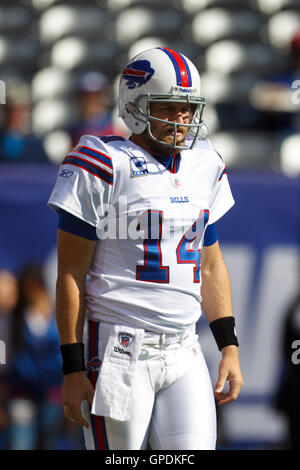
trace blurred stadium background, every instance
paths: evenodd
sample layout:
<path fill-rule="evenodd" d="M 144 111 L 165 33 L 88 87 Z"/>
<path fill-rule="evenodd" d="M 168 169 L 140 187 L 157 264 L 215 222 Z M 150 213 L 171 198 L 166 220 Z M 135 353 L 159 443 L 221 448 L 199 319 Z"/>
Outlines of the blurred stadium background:
<path fill-rule="evenodd" d="M 245 384 L 238 401 L 219 410 L 218 449 L 284 449 L 290 445 L 290 422 L 286 409 L 278 404 L 278 395 L 293 352 L 290 343 L 285 357 L 283 345 L 288 311 L 299 294 L 300 71 L 300 0 L 123 0 L 1 0 L 0 11 L 0 182 L 0 339 L 5 346 L 5 360 L 0 361 L 0 448 L 39 448 L 82 449 L 82 436 L 77 427 L 65 422 L 59 411 L 59 383 L 53 381 L 43 399 L 29 392 L 23 394 L 19 384 L 14 384 L 12 396 L 9 369 L 15 358 L 9 332 L 13 329 L 18 292 L 13 286 L 23 268 L 32 262 L 41 264 L 51 303 L 54 298 L 56 259 L 56 218 L 46 206 L 61 161 L 80 134 L 88 132 L 129 135 L 118 116 L 116 106 L 119 72 L 128 59 L 140 51 L 160 45 L 179 50 L 196 63 L 202 78 L 203 94 L 206 98 L 205 120 L 209 127 L 211 142 L 225 159 L 236 205 L 219 226 L 220 239 L 231 276 L 242 367 Z M 215 383 L 219 356 L 205 322 L 202 318 L 197 329 Z M 48 441 L 36 419 L 44 402 L 49 405 L 43 415 L 44 428 L 53 431 Z M 22 360 L 23 374 L 29 378 L 31 371 L 26 368 L 26 349 Z M 298 306 L 297 326 L 300 340 L 300 311 Z M 42 335 L 40 325 L 32 325 L 33 330 Z M 41 361 L 48 357 L 41 344 Z M 293 412 L 299 429 L 300 417 Z M 36 375 L 32 380 L 43 380 Z"/>

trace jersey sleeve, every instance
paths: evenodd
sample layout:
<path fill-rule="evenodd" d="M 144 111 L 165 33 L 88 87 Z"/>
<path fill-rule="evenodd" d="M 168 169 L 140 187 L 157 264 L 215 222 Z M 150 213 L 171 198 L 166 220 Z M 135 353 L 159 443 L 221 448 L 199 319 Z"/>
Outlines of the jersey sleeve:
<path fill-rule="evenodd" d="M 215 153 L 218 159 L 218 170 L 217 175 L 212 193 L 210 204 L 210 211 L 209 224 L 213 224 L 225 214 L 235 203 L 231 190 L 226 172 L 226 167 L 224 162 L 221 156 L 216 151 Z"/>
<path fill-rule="evenodd" d="M 49 207 L 58 213 L 62 209 L 90 224 L 95 227 L 100 228 L 104 222 L 108 207 L 112 199 L 114 173 L 112 159 L 109 155 L 99 139 L 93 136 L 82 136 L 77 146 L 71 151 L 66 156 L 59 168 L 56 182 L 48 202 Z"/>

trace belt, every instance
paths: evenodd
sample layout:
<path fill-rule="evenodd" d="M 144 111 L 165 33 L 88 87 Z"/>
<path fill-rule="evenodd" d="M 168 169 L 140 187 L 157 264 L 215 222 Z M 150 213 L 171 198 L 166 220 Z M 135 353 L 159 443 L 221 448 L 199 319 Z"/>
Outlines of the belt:
<path fill-rule="evenodd" d="M 179 333 L 156 333 L 148 331 L 145 331 L 144 334 L 143 344 L 153 345 L 157 345 L 162 346 L 171 344 L 180 343 L 189 336 L 196 331 L 195 330 L 194 326 L 193 328 L 189 328 Z"/>

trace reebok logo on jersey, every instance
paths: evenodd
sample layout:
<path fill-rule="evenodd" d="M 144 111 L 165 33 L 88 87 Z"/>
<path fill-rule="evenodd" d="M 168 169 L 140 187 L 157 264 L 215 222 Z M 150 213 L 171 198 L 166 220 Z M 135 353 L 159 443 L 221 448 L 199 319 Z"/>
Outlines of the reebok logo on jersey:
<path fill-rule="evenodd" d="M 68 178 L 74 174 L 74 172 L 70 170 L 62 169 L 59 174 L 58 176 L 66 178 Z"/>
<path fill-rule="evenodd" d="M 189 201 L 188 196 L 177 196 L 175 197 L 170 197 L 170 202 L 173 203 L 189 203 Z"/>

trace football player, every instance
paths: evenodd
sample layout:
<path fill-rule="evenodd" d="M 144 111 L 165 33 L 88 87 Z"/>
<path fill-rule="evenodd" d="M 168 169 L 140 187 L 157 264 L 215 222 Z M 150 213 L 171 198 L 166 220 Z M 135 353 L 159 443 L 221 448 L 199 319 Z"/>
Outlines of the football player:
<path fill-rule="evenodd" d="M 236 399 L 242 385 L 229 276 L 219 247 L 216 223 L 234 204 L 223 161 L 207 139 L 208 130 L 202 119 L 205 100 L 201 95 L 199 74 L 193 63 L 182 54 L 167 48 L 154 48 L 137 55 L 122 69 L 119 93 L 119 114 L 132 133 L 129 139 L 114 135 L 104 137 L 84 135 L 62 162 L 48 205 L 59 213 L 58 235 L 57 323 L 60 339 L 64 375 L 63 404 L 66 417 L 83 425 L 87 449 L 144 449 L 149 445 L 154 450 L 175 449 L 214 449 L 216 444 L 216 420 L 215 397 L 221 406 Z M 207 318 L 221 355 L 218 379 L 214 390 L 195 330 L 202 308 Z M 229 391 L 224 390 L 225 381 L 229 381 Z"/>

